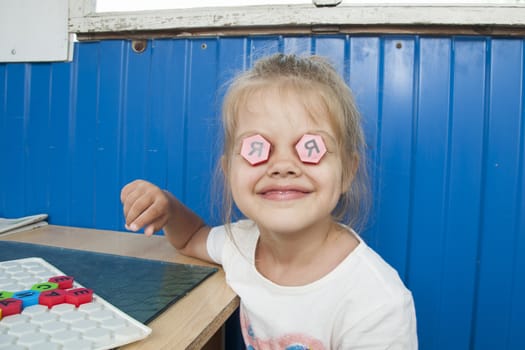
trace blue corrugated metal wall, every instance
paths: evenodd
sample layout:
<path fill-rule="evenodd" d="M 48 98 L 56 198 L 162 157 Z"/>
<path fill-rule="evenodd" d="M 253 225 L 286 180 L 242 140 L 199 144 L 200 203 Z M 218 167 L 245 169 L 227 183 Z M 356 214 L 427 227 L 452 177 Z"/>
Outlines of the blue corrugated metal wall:
<path fill-rule="evenodd" d="M 135 178 L 146 178 L 170 190 L 210 221 L 210 178 L 217 156 L 218 113 L 224 84 L 235 72 L 250 65 L 258 57 L 271 52 L 313 52 L 330 57 L 352 87 L 364 118 L 373 171 L 375 206 L 365 238 L 397 269 L 415 295 L 421 349 L 525 349 L 525 184 L 524 39 L 477 37 L 359 36 L 336 35 L 315 37 L 269 37 L 170 39 L 148 41 L 148 49 L 142 54 L 133 53 L 129 41 L 108 41 L 77 44 L 73 63 L 0 64 L 0 217 L 14 217 L 43 212 L 50 214 L 50 224 L 123 230 L 119 192 L 122 185 Z"/>

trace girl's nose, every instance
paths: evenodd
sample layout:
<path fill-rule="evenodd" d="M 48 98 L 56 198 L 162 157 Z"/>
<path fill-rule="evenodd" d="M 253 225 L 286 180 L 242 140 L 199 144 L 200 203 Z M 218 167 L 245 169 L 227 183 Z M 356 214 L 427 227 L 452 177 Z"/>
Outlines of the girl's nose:
<path fill-rule="evenodd" d="M 297 158 L 297 154 L 292 152 L 295 150 L 285 151 L 277 151 L 274 149 L 268 160 L 268 165 L 267 172 L 268 176 L 276 177 L 299 176 L 301 173 L 301 169 L 299 165 L 299 161 Z"/>

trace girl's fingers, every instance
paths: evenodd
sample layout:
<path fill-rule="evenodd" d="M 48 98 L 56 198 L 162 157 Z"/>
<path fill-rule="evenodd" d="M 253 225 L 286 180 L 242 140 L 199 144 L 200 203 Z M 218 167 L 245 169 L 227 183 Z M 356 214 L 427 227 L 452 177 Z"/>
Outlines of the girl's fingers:
<path fill-rule="evenodd" d="M 165 216 L 161 216 L 152 222 L 142 225 L 140 224 L 142 218 L 140 217 L 136 220 L 139 222 L 136 226 L 134 222 L 130 227 L 131 228 L 136 228 L 136 229 L 132 231 L 137 231 L 141 227 L 145 227 L 144 229 L 144 233 L 146 236 L 150 236 L 154 234 L 155 232 L 159 231 L 163 228 L 167 221 L 167 219 Z"/>
<path fill-rule="evenodd" d="M 152 224 L 151 224 L 147 226 L 144 232 L 145 235 L 147 236 L 151 236 L 158 230 L 156 230 L 154 225 Z"/>
<path fill-rule="evenodd" d="M 146 235 L 151 235 L 162 228 L 167 223 L 169 202 L 165 194 L 156 186 L 148 182 L 141 180 L 136 180 L 125 186 L 121 192 L 121 200 L 123 204 L 123 208 L 125 219 L 125 228 L 131 231 L 137 231 L 144 227 Z"/>
<path fill-rule="evenodd" d="M 130 194 L 142 188 L 146 185 L 146 182 L 142 180 L 136 180 L 129 183 L 122 188 L 120 196 L 121 202 L 123 203 L 126 201 Z M 141 191 L 139 192 L 144 192 L 142 191 Z"/>
<path fill-rule="evenodd" d="M 129 225 L 132 231 L 138 230 L 143 225 L 139 222 L 136 222 L 138 218 L 142 215 L 147 212 L 154 202 L 153 198 L 147 195 L 143 195 L 139 196 L 134 192 L 129 195 L 124 204 L 124 215 L 126 220 L 126 224 Z M 139 225 L 138 228 L 134 226 Z M 155 219 L 154 217 L 151 219 Z"/>
<path fill-rule="evenodd" d="M 138 199 L 130 210 L 128 217 L 133 218 L 133 220 L 129 221 L 129 226 L 132 231 L 136 231 L 145 226 L 146 230 L 152 234 L 156 231 L 160 230 L 167 222 L 168 217 L 167 208 L 167 200 L 163 197 L 156 197 L 145 199 L 142 197 Z"/>

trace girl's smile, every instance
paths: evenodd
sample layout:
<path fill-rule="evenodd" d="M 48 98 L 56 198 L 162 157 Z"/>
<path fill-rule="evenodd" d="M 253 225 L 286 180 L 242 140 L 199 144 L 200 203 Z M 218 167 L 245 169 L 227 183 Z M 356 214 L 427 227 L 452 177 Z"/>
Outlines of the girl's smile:
<path fill-rule="evenodd" d="M 257 192 L 260 196 L 267 200 L 284 201 L 292 200 L 302 198 L 307 195 L 311 193 L 311 191 L 305 188 L 298 187 L 294 186 L 269 186 Z"/>

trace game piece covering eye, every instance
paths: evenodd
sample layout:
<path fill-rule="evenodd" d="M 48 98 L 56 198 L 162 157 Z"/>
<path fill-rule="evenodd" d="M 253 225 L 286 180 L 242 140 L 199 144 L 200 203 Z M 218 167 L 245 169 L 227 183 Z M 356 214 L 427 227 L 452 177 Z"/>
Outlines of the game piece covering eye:
<path fill-rule="evenodd" d="M 246 137 L 242 142 L 241 152 L 242 157 L 246 159 L 251 165 L 257 165 L 265 162 L 268 160 L 271 146 L 269 142 L 262 136 L 258 134 L 252 136 Z"/>
<path fill-rule="evenodd" d="M 326 152 L 327 151 L 323 139 L 320 135 L 314 134 L 305 134 L 298 142 L 296 145 L 296 149 L 300 159 L 303 163 L 314 164 L 318 164 Z"/>

